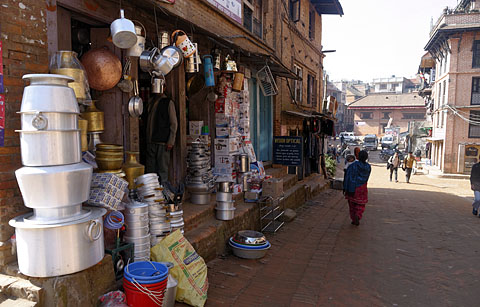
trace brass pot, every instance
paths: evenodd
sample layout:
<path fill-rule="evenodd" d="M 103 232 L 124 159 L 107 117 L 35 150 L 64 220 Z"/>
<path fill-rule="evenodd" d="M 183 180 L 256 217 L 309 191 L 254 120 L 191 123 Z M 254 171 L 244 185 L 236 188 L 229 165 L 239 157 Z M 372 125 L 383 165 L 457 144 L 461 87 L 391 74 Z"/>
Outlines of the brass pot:
<path fill-rule="evenodd" d="M 109 151 L 104 151 L 98 150 L 95 152 L 95 156 L 99 158 L 115 158 L 119 159 L 122 158 L 123 160 L 123 152 Z"/>
<path fill-rule="evenodd" d="M 123 158 L 104 158 L 96 157 L 96 161 L 99 169 L 104 170 L 118 170 L 122 168 L 123 160 Z"/>
<path fill-rule="evenodd" d="M 88 150 L 88 142 L 87 133 L 88 125 L 88 121 L 80 117 L 78 119 L 78 124 L 79 128 L 81 131 L 81 151 L 83 152 Z"/>
<path fill-rule="evenodd" d="M 105 91 L 112 88 L 120 81 L 122 74 L 122 66 L 120 61 L 116 55 L 106 48 L 97 48 L 89 51 L 82 57 L 81 61 L 86 71 L 90 87 L 100 91 Z"/>
<path fill-rule="evenodd" d="M 82 115 L 82 117 L 88 121 L 88 126 L 87 131 L 89 132 L 93 132 L 104 131 L 104 112 L 101 111 L 97 109 L 95 105 L 95 101 L 92 101 L 92 103 Z"/>
<path fill-rule="evenodd" d="M 139 153 L 139 152 L 126 151 L 127 156 L 126 161 L 122 168 L 126 175 L 126 179 L 129 183 L 129 189 L 134 189 L 135 185 L 134 180 L 138 177 L 144 174 L 145 168 L 144 166 L 137 162 L 136 155 L 140 154 Z"/>
<path fill-rule="evenodd" d="M 96 150 L 98 151 L 102 151 L 119 152 L 123 152 L 123 147 L 122 145 L 112 144 L 102 143 L 100 143 L 96 145 Z"/>

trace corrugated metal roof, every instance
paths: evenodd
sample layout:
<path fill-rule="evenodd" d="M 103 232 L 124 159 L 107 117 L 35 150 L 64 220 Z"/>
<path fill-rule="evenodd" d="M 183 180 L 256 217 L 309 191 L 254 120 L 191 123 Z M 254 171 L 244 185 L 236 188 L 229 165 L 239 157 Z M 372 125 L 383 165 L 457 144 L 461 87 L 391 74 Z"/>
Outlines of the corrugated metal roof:
<path fill-rule="evenodd" d="M 364 108 L 369 107 L 373 108 L 398 107 L 424 107 L 425 105 L 424 99 L 416 93 L 391 94 L 393 93 L 374 93 L 361 98 L 351 103 L 348 107 L 353 109 L 356 108 Z"/>

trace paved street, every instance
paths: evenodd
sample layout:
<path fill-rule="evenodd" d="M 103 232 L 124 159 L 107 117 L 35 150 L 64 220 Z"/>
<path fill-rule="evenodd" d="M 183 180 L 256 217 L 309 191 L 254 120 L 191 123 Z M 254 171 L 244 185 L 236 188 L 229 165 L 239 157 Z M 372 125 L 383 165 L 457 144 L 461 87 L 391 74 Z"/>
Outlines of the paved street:
<path fill-rule="evenodd" d="M 432 179 L 425 175 L 413 176 L 411 184 L 406 184 L 403 170 L 399 171 L 400 183 L 389 183 L 385 164 L 374 164 L 369 185 L 369 201 L 360 227 L 351 226 L 348 216 L 348 207 L 340 191 L 328 190 L 299 210 L 297 219 L 284 227 L 278 234 L 269 236 L 272 246 L 266 257 L 260 260 L 244 260 L 228 254 L 225 259 L 217 259 L 209 263 L 209 276 L 210 286 L 207 306 L 233 305 L 240 306 L 476 306 L 480 304 L 479 286 L 480 274 L 479 258 L 480 254 L 480 218 L 471 215 L 471 193 L 468 180 Z"/>

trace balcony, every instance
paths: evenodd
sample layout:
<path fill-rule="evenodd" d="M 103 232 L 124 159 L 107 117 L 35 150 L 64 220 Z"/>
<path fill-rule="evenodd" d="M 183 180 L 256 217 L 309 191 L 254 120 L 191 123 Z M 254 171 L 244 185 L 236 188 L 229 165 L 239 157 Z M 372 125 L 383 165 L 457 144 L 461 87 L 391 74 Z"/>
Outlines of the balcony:
<path fill-rule="evenodd" d="M 437 22 L 430 32 L 430 39 L 437 33 L 441 31 L 448 30 L 453 30 L 457 29 L 461 30 L 480 27 L 480 11 L 460 12 L 454 12 L 448 9 L 445 13 L 440 16 Z"/>

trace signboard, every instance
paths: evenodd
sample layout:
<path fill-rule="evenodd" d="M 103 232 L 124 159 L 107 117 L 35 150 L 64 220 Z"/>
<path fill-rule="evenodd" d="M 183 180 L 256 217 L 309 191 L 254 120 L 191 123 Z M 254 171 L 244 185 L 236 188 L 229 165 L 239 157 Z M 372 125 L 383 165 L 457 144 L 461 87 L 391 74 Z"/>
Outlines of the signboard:
<path fill-rule="evenodd" d="M 303 157 L 303 141 L 302 137 L 292 136 L 274 136 L 273 143 L 273 164 L 279 164 L 289 166 L 301 166 Z"/>
<path fill-rule="evenodd" d="M 207 0 L 208 2 L 224 13 L 232 19 L 241 24 L 242 24 L 242 0 Z"/>

